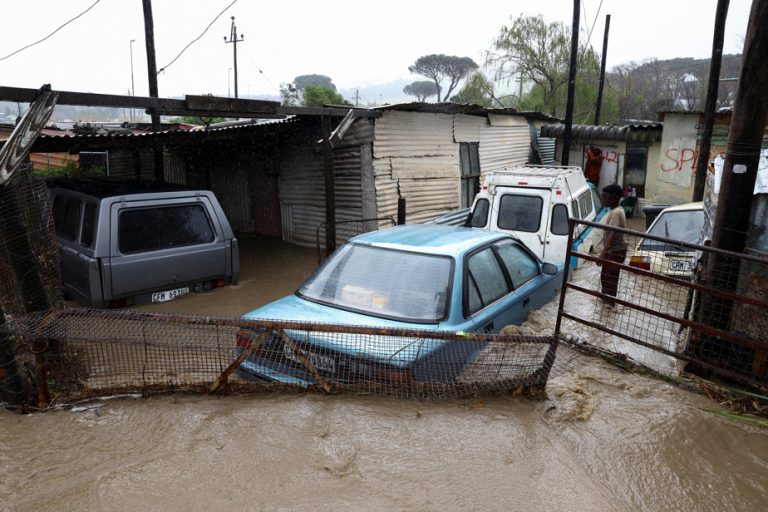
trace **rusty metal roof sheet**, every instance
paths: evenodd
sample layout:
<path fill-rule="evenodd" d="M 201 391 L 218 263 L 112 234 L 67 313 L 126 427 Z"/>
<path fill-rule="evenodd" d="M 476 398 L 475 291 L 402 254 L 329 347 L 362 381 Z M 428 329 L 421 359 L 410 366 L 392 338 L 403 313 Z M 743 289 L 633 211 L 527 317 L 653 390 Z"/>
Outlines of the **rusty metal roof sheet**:
<path fill-rule="evenodd" d="M 572 137 L 576 140 L 613 140 L 631 142 L 649 142 L 660 141 L 663 127 L 663 123 L 635 123 L 637 124 L 615 125 L 604 125 L 600 126 L 590 125 L 572 125 Z M 540 134 L 543 137 L 558 138 L 563 137 L 565 130 L 565 124 L 546 124 L 541 127 Z"/>

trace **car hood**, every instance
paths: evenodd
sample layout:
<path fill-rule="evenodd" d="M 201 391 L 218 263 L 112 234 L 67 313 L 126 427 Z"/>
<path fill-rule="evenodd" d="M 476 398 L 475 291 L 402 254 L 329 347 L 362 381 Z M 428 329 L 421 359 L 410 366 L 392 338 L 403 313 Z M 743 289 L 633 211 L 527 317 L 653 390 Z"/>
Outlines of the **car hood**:
<path fill-rule="evenodd" d="M 349 326 L 375 327 L 405 329 L 436 330 L 440 324 L 421 324 L 397 321 L 334 308 L 329 306 L 308 301 L 296 295 L 291 295 L 256 309 L 244 315 L 244 319 L 261 319 L 268 320 L 333 324 Z M 340 336 L 329 333 L 309 332 L 310 341 L 314 345 L 354 356 L 380 360 L 399 366 L 406 366 L 418 358 L 437 350 L 446 343 L 441 340 L 421 339 L 391 336 L 362 336 L 358 335 Z M 287 334 L 296 336 L 300 341 L 306 333 L 297 331 L 292 333 L 289 329 Z"/>

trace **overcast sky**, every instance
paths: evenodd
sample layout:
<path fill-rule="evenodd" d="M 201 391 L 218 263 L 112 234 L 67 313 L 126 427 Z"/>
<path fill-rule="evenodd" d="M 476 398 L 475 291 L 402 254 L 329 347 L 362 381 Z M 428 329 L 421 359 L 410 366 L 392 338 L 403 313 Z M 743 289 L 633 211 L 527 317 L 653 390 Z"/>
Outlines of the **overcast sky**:
<path fill-rule="evenodd" d="M 542 14 L 547 21 L 572 22 L 572 0 L 488 0 L 454 3 L 443 0 L 391 0 L 379 3 L 346 0 L 265 2 L 250 0 L 238 0 L 215 21 L 208 31 L 158 77 L 160 97 L 209 93 L 224 96 L 234 87 L 230 73 L 233 62 L 232 44 L 223 43 L 230 32 L 231 16 L 236 16 L 237 30 L 245 39 L 238 46 L 239 95 L 278 94 L 279 85 L 303 74 L 327 74 L 340 89 L 407 79 L 424 79 L 409 74 L 408 67 L 420 56 L 435 53 L 471 57 L 479 64 L 501 27 L 522 13 L 528 15 Z M 57 90 L 126 94 L 131 87 L 131 42 L 132 38 L 135 95 L 148 96 L 142 0 L 101 0 L 93 8 L 46 40 L 0 62 L 0 85 L 34 88 L 48 82 Z M 682 57 L 710 57 L 716 0 L 583 0 L 581 26 L 592 30 L 591 43 L 601 52 L 605 15 L 611 14 L 608 68 L 633 60 Z M 4 0 L 1 4 L 0 58 L 42 38 L 92 5 L 97 0 Z M 198 36 L 232 0 L 153 0 L 157 69 L 165 67 L 185 46 Z M 751 0 L 731 0 L 724 42 L 724 53 L 740 53 L 746 31 Z"/>

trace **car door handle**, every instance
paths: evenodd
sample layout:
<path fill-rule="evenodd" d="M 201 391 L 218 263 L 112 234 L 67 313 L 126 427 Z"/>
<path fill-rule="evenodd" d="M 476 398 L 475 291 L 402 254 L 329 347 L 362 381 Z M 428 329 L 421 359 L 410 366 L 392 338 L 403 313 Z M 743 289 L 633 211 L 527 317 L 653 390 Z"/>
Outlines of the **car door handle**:
<path fill-rule="evenodd" d="M 530 303 L 530 297 L 527 297 L 522 300 L 523 306 L 528 306 Z"/>

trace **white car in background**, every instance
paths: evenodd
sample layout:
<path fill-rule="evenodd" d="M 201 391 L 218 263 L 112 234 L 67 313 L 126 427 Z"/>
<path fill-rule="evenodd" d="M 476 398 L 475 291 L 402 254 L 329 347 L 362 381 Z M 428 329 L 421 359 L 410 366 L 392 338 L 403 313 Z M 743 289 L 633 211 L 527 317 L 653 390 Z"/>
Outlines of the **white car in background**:
<path fill-rule="evenodd" d="M 691 277 L 696 264 L 697 251 L 673 243 L 644 238 L 640 240 L 633 254 L 630 258 L 629 265 L 663 275 L 687 279 Z M 704 214 L 702 201 L 670 207 L 662 210 L 648 229 L 647 233 L 653 235 L 691 244 L 701 244 L 703 235 Z"/>

